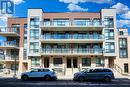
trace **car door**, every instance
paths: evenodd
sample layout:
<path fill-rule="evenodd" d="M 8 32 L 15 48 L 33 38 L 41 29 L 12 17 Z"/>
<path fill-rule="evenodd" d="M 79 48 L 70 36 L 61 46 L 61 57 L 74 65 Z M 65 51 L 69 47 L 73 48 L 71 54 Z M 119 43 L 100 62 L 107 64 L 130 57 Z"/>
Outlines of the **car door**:
<path fill-rule="evenodd" d="M 85 79 L 90 80 L 94 78 L 94 73 L 92 69 L 87 72 L 85 72 Z"/>
<path fill-rule="evenodd" d="M 29 75 L 29 77 L 34 78 L 40 77 L 41 75 L 41 70 L 39 69 L 34 69 L 36 70 L 32 70 Z"/>
<path fill-rule="evenodd" d="M 97 80 L 99 80 L 103 78 L 104 74 L 102 71 L 104 70 L 101 69 L 96 69 L 93 71 L 93 75 L 92 79 Z"/>

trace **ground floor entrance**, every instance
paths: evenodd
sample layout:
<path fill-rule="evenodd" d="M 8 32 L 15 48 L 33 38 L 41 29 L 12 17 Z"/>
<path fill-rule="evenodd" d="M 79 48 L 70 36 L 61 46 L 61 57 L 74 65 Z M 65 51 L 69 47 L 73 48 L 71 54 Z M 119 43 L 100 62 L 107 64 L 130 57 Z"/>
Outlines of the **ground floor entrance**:
<path fill-rule="evenodd" d="M 49 68 L 49 58 L 47 57 L 48 58 L 44 58 L 44 66 L 45 68 Z"/>
<path fill-rule="evenodd" d="M 111 68 L 114 63 L 114 58 L 108 59 L 110 58 L 102 58 L 102 56 L 47 56 L 46 57 L 42 56 L 42 57 L 37 58 L 39 57 L 29 58 L 33 60 L 30 61 L 31 66 L 34 66 L 29 68 L 33 68 L 40 67 L 45 68 L 51 68 L 56 69 L 54 70 L 58 73 L 61 73 L 65 75 L 68 74 L 72 74 L 79 71 L 89 68 L 97 68 L 95 67 L 99 68 L 97 67 L 101 68 L 99 67 L 109 68 L 109 67 Z"/>
<path fill-rule="evenodd" d="M 77 58 L 73 58 L 69 57 L 71 58 L 66 58 L 67 62 L 66 61 L 67 68 L 77 68 L 78 66 L 78 59 Z"/>

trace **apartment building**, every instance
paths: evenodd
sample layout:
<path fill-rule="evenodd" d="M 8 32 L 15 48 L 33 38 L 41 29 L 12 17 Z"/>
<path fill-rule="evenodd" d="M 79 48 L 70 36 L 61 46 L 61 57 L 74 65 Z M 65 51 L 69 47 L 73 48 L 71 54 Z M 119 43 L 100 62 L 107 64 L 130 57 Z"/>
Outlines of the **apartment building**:
<path fill-rule="evenodd" d="M 4 68 L 3 72 L 5 72 L 7 74 L 11 73 L 18 72 L 19 69 L 24 71 L 26 69 L 27 71 L 27 68 L 23 66 L 27 66 L 27 61 L 27 57 L 24 56 L 27 56 L 23 54 L 26 47 L 24 43 L 26 39 L 27 37 L 27 22 L 26 18 L 8 18 L 8 27 L 0 27 L 0 66 L 2 70 Z M 22 61 L 25 60 L 26 60 L 26 61 Z M 24 38 L 25 36 L 26 38 Z M 25 49 L 24 48 L 25 46 Z"/>
<path fill-rule="evenodd" d="M 3 31 L 2 27 L 0 30 L 1 30 L 0 35 L 6 38 L 6 44 L 7 46 L 3 45 L 0 46 L 0 47 L 3 51 L 4 57 L 6 59 L 2 59 L 2 61 L 7 62 L 3 64 L 8 68 L 11 69 L 12 65 L 9 65 L 12 63 L 13 65 L 16 64 L 16 59 L 14 62 L 14 57 L 18 56 L 17 62 L 18 68 L 16 69 L 20 72 L 21 72 L 35 68 L 39 67 L 44 68 L 51 68 L 55 69 L 58 73 L 64 75 L 73 74 L 74 72 L 89 68 L 101 67 L 114 68 L 118 71 L 120 72 L 130 73 L 130 69 L 128 69 L 130 65 L 129 59 L 130 59 L 128 52 L 129 52 L 129 48 L 128 44 L 129 40 L 130 40 L 128 35 L 120 34 L 118 33 L 125 32 L 129 33 L 128 32 L 127 29 L 118 29 L 121 31 L 117 31 L 116 24 L 116 9 L 103 9 L 102 8 L 100 12 L 91 13 L 93 12 L 77 12 L 55 13 L 47 13 L 43 11 L 41 10 L 43 9 L 28 9 L 28 13 L 27 18 L 9 18 L 8 21 L 8 27 L 10 28 L 4 28 L 7 30 Z M 8 55 L 10 52 L 13 58 L 12 61 L 8 60 L 7 54 Z M 13 47 L 10 47 L 10 43 L 12 45 L 12 41 L 18 44 L 17 48 L 14 44 Z M 126 42 L 125 49 L 124 46 L 124 39 L 121 38 L 125 38 Z M 16 31 L 12 34 L 11 36 L 12 31 Z M 119 45 L 122 45 L 123 43 L 123 48 Z M 16 30 L 20 32 L 18 34 Z M 126 54 L 123 52 L 127 51 Z M 12 49 L 14 51 L 11 53 Z M 118 44 L 122 42 L 122 44 Z M 9 47 L 8 47 L 8 43 L 9 43 Z M 10 38 L 12 39 L 7 39 Z M 15 52 L 14 54 L 12 53 Z"/>
<path fill-rule="evenodd" d="M 129 33 L 127 28 L 119 28 L 118 30 L 117 41 L 118 45 L 117 43 L 118 54 L 115 61 L 114 60 L 115 63 L 115 67 L 114 65 L 115 69 L 116 69 L 121 73 L 125 73 L 123 74 L 128 73 L 130 73 L 130 38 Z"/>

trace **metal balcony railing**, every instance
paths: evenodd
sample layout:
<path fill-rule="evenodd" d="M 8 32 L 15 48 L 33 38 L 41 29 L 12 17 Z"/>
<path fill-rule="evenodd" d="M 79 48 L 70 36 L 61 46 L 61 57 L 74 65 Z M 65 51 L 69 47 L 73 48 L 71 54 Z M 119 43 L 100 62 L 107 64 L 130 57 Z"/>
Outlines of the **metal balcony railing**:
<path fill-rule="evenodd" d="M 0 46 L 7 47 L 9 46 L 18 47 L 18 43 L 15 42 L 17 41 L 0 41 Z"/>
<path fill-rule="evenodd" d="M 11 33 L 15 33 L 19 34 L 20 29 L 18 28 L 20 27 L 15 27 L 11 28 L 7 27 L 0 27 L 0 32 L 7 33 L 5 32 L 9 33 L 7 32 Z"/>
<path fill-rule="evenodd" d="M 53 34 L 49 35 L 41 35 L 41 39 L 103 39 L 103 35 L 96 35 L 82 34 L 78 34 L 72 35 L 66 34 L 62 35 L 64 34 Z"/>
<path fill-rule="evenodd" d="M 65 53 L 75 54 L 80 53 L 78 54 L 86 53 L 91 54 L 89 53 L 95 54 L 102 53 L 102 49 L 92 49 L 84 48 L 80 49 L 82 48 L 76 49 L 68 49 L 67 48 L 65 49 L 66 48 L 62 49 L 57 48 L 59 49 L 51 48 L 53 49 L 48 49 L 42 48 L 41 54 L 42 53 L 46 54 L 51 53 L 62 53 L 60 54 Z"/>

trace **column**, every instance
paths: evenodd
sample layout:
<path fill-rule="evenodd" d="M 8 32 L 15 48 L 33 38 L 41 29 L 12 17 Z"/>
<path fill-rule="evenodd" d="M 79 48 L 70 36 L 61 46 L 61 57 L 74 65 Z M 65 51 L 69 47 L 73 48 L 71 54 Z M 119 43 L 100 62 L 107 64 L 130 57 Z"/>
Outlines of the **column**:
<path fill-rule="evenodd" d="M 53 65 L 53 56 L 50 56 L 49 61 L 49 67 L 51 68 L 55 67 Z"/>
<path fill-rule="evenodd" d="M 91 60 L 91 67 L 94 67 L 92 68 L 96 67 L 96 58 L 92 57 Z"/>
<path fill-rule="evenodd" d="M 62 59 L 63 59 L 63 72 L 65 76 L 66 68 L 66 57 L 64 55 Z"/>
<path fill-rule="evenodd" d="M 42 57 L 40 59 L 40 68 L 43 68 Z"/>
<path fill-rule="evenodd" d="M 108 68 L 108 58 L 104 58 L 104 65 L 105 63 L 104 67 L 107 68 Z"/>
<path fill-rule="evenodd" d="M 44 57 L 41 56 L 41 67 L 44 68 Z"/>
<path fill-rule="evenodd" d="M 78 66 L 80 72 L 82 69 L 82 57 L 80 55 L 78 58 Z"/>
<path fill-rule="evenodd" d="M 5 48 L 4 51 L 4 55 L 5 61 L 7 57 L 6 56 L 7 52 Z"/>
<path fill-rule="evenodd" d="M 18 73 L 22 73 L 23 71 L 23 54 L 24 48 L 22 47 L 20 47 L 19 54 L 18 58 L 19 56 L 19 64 Z"/>
<path fill-rule="evenodd" d="M 32 69 L 31 68 L 31 58 L 28 58 L 28 70 Z"/>
<path fill-rule="evenodd" d="M 66 57 L 64 55 L 62 59 L 63 59 L 63 68 L 66 68 Z"/>

